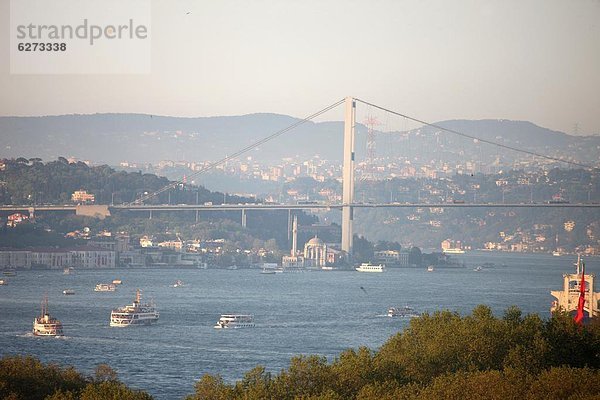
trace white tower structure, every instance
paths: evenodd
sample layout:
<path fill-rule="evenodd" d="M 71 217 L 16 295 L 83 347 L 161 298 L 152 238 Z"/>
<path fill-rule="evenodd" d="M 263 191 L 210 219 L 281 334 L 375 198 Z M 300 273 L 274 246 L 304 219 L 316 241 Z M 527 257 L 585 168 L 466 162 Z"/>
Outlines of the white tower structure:
<path fill-rule="evenodd" d="M 297 218 L 296 214 L 293 218 L 292 233 L 292 243 L 291 256 L 296 256 L 297 254 Z"/>
<path fill-rule="evenodd" d="M 341 246 L 343 251 L 350 257 L 352 256 L 353 240 L 353 208 L 352 208 L 354 193 L 354 168 L 355 152 L 354 150 L 355 134 L 356 101 L 351 97 L 346 97 L 345 102 L 344 136 L 343 173 L 343 179 L 342 184 L 343 188 L 342 205 L 342 233 Z"/>

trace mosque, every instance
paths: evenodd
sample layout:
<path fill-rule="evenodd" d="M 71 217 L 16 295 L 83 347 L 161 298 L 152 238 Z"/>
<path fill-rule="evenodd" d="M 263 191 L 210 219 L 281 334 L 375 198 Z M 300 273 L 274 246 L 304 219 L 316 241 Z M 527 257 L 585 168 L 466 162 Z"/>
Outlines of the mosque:
<path fill-rule="evenodd" d="M 316 236 L 309 240 L 304 246 L 304 250 L 302 254 L 297 250 L 297 217 L 294 216 L 292 228 L 292 248 L 289 256 L 282 257 L 282 265 L 284 269 L 321 269 L 337 265 L 343 262 L 344 258 L 344 253 L 328 245 Z"/>

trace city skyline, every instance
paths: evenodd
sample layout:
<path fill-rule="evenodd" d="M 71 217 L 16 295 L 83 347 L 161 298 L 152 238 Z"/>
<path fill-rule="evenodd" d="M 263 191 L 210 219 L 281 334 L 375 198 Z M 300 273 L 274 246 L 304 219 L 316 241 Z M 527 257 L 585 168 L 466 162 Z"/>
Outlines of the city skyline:
<path fill-rule="evenodd" d="M 7 61 L 0 68 L 0 84 L 6 89 L 0 97 L 0 115 L 46 115 L 107 112 L 184 116 L 240 115 L 261 112 L 270 112 L 301 117 L 347 95 L 363 98 L 429 121 L 452 119 L 503 119 L 526 120 L 548 128 L 583 135 L 600 134 L 600 118 L 595 111 L 600 107 L 600 78 L 599 27 L 600 2 L 591 0 L 574 3 L 561 1 L 501 2 L 495 1 L 446 3 L 440 2 L 322 3 L 226 2 L 202 4 L 185 0 L 176 4 L 159 1 L 152 1 L 152 73 L 145 75 L 10 75 Z M 9 0 L 1 0 L 0 7 L 3 23 L 9 23 Z M 0 50 L 8 52 L 8 31 L 0 34 Z M 342 111 L 324 115 L 327 120 L 342 120 Z"/>

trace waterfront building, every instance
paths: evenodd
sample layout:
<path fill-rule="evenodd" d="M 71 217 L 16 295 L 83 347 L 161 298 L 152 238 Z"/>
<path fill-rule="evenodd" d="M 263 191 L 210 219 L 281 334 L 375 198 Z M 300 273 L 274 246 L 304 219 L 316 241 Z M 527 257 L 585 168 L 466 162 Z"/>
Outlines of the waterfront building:
<path fill-rule="evenodd" d="M 86 190 L 78 190 L 73 193 L 71 197 L 72 201 L 76 203 L 94 203 L 96 197 L 92 194 L 88 194 Z"/>
<path fill-rule="evenodd" d="M 327 255 L 327 246 L 322 240 L 315 236 L 306 243 L 304 247 L 304 262 L 306 267 L 311 267 L 320 268 L 326 265 Z"/>

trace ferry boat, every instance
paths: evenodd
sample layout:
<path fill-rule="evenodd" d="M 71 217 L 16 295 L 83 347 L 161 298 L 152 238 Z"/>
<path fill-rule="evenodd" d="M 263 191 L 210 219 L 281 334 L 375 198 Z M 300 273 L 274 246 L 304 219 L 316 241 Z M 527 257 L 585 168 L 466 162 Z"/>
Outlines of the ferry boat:
<path fill-rule="evenodd" d="M 360 266 L 355 268 L 357 272 L 384 272 L 385 268 L 384 264 L 375 265 L 368 263 L 362 263 Z"/>
<path fill-rule="evenodd" d="M 264 274 L 273 275 L 277 273 L 274 268 L 263 268 L 260 272 L 260 274 Z"/>
<path fill-rule="evenodd" d="M 138 288 L 136 291 L 136 297 L 133 303 L 130 305 L 111 310 L 110 325 L 112 327 L 124 327 L 132 325 L 147 325 L 158 321 L 159 317 L 159 313 L 153 303 L 143 304 L 141 302 L 141 292 Z"/>
<path fill-rule="evenodd" d="M 72 289 L 65 289 L 64 291 L 63 289 L 63 294 L 66 295 L 74 295 L 75 293 L 76 292 Z"/>
<path fill-rule="evenodd" d="M 33 335 L 38 336 L 63 336 L 63 328 L 62 324 L 58 319 L 51 317 L 48 311 L 48 300 L 46 296 L 42 302 L 41 315 L 35 318 L 33 324 Z"/>
<path fill-rule="evenodd" d="M 216 325 L 213 327 L 216 329 L 226 329 L 247 328 L 255 326 L 253 319 L 253 315 L 243 314 L 222 314 Z"/>
<path fill-rule="evenodd" d="M 116 291 L 116 285 L 111 283 L 112 284 L 97 284 L 95 287 L 94 291 L 101 292 L 112 292 Z"/>
<path fill-rule="evenodd" d="M 600 292 L 594 292 L 594 285 L 595 275 L 591 274 L 585 274 L 585 268 L 580 256 L 578 255 L 575 274 L 563 274 L 563 289 L 558 291 L 551 291 L 551 295 L 557 299 L 552 302 L 550 311 L 553 312 L 561 310 L 573 313 L 577 311 L 579 301 L 581 280 L 583 276 L 585 284 L 584 293 L 584 318 L 589 318 L 600 317 Z"/>
<path fill-rule="evenodd" d="M 407 305 L 403 307 L 389 307 L 387 316 L 390 317 L 407 317 L 409 318 L 418 317 L 419 315 L 415 310 Z"/>
<path fill-rule="evenodd" d="M 448 248 L 441 250 L 446 254 L 464 254 L 465 252 L 463 249 L 459 248 Z"/>

